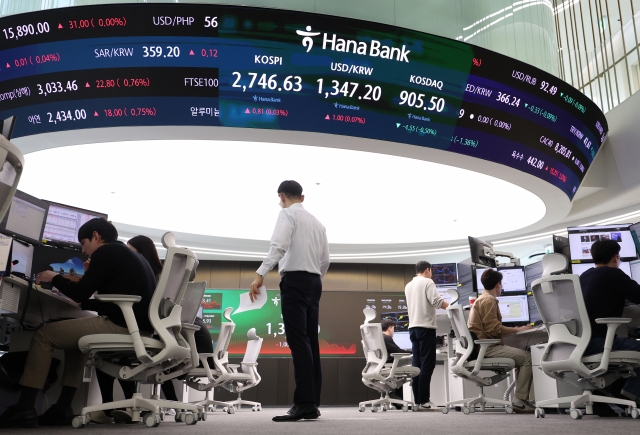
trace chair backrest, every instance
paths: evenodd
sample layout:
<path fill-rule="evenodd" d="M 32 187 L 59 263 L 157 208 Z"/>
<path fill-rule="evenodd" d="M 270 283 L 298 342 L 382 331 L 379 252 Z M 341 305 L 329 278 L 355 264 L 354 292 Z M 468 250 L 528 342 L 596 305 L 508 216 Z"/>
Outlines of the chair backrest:
<path fill-rule="evenodd" d="M 552 271 L 562 267 L 562 259 L 556 258 L 549 259 L 546 263 L 549 267 L 544 271 L 550 274 L 532 282 L 532 291 L 539 313 L 549 333 L 548 347 L 542 357 L 541 364 L 546 371 L 576 371 L 580 372 L 586 370 L 585 366 L 580 362 L 591 337 L 591 327 L 582 292 L 578 275 L 569 274 L 565 275 L 551 275 Z M 542 260 L 544 269 L 546 256 L 559 256 L 559 254 L 547 254 Z"/>
<path fill-rule="evenodd" d="M 214 352 L 214 362 L 217 368 L 223 371 L 228 372 L 227 366 L 228 362 L 228 347 L 236 324 L 232 321 L 230 315 L 234 308 L 229 307 L 224 310 L 223 316 L 226 321 L 221 323 L 220 331 Z"/>
<path fill-rule="evenodd" d="M 456 353 L 460 355 L 460 359 L 464 364 L 472 353 L 475 345 L 472 338 L 465 319 L 462 305 L 449 305 L 446 311 L 456 338 Z"/>
<path fill-rule="evenodd" d="M 568 259 L 564 255 L 557 253 L 549 253 L 551 254 L 544 255 L 541 261 L 542 267 L 543 268 L 542 277 L 544 277 L 559 274 L 567 270 L 568 268 Z"/>
<path fill-rule="evenodd" d="M 206 286 L 206 281 L 199 282 L 188 282 L 185 293 L 181 303 L 182 307 L 181 321 L 184 323 L 192 324 L 196 317 L 202 302 Z"/>
<path fill-rule="evenodd" d="M 380 323 L 370 323 L 376 316 L 375 310 L 369 309 L 364 309 L 365 319 L 365 323 L 360 327 L 365 356 L 367 363 L 362 373 L 372 373 L 381 370 L 385 363 L 388 357 L 386 348 L 382 334 L 382 328 Z"/>
<path fill-rule="evenodd" d="M 9 209 L 16 190 L 24 167 L 24 158 L 21 152 L 16 146 L 3 136 L 0 131 L 0 220 L 2 220 Z"/>
<path fill-rule="evenodd" d="M 244 357 L 242 361 L 242 371 L 247 373 L 251 370 L 251 366 L 246 366 L 245 363 L 256 363 L 260 352 L 263 340 L 262 338 L 257 336 L 255 328 L 251 328 L 247 334 L 248 340 L 246 349 Z"/>
<path fill-rule="evenodd" d="M 454 304 L 459 301 L 460 296 L 458 291 L 454 289 L 448 289 L 447 292 L 451 298 L 449 304 Z"/>

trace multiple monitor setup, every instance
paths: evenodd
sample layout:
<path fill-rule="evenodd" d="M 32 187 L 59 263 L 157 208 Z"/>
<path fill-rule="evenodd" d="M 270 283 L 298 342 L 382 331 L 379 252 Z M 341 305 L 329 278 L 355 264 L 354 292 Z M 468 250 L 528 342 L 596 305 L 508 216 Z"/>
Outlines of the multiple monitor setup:
<path fill-rule="evenodd" d="M 39 199 L 20 191 L 16 190 L 9 209 L 5 217 L 0 223 L 0 233 L 14 237 L 12 248 L 12 273 L 31 277 L 34 252 L 34 246 L 49 245 L 70 249 L 79 250 L 80 246 L 77 237 L 79 228 L 89 220 L 98 217 L 108 218 L 106 214 L 86 210 Z"/>

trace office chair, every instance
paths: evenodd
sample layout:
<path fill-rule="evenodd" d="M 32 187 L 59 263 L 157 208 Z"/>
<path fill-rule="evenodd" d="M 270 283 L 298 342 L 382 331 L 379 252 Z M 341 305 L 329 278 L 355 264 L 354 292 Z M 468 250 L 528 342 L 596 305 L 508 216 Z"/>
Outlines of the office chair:
<path fill-rule="evenodd" d="M 634 369 L 640 366 L 640 351 L 612 351 L 611 348 L 616 330 L 620 325 L 632 321 L 628 318 L 596 318 L 595 323 L 607 325 L 606 340 L 603 353 L 585 356 L 584 353 L 591 338 L 591 326 L 584 300 L 578 275 L 555 275 L 567 269 L 568 261 L 562 254 L 546 254 L 542 259 L 543 275 L 532 283 L 532 292 L 540 314 L 549 334 L 548 345 L 541 359 L 540 366 L 544 373 L 551 377 L 573 385 L 582 390 L 584 394 L 536 402 L 535 416 L 542 419 L 546 415 L 543 407 L 570 402 L 570 414 L 573 419 L 582 419 L 583 413 L 578 407 L 586 406 L 586 414 L 593 414 L 593 403 L 604 403 L 615 404 L 626 409 L 627 414 L 639 419 L 640 415 L 635 402 L 606 396 L 593 395 L 594 390 L 603 389 L 618 379 L 635 376 Z"/>
<path fill-rule="evenodd" d="M 138 391 L 129 399 L 82 408 L 81 415 L 74 417 L 72 425 L 77 428 L 86 426 L 90 421 L 90 412 L 122 408 L 131 408 L 134 421 L 139 420 L 144 412 L 144 423 L 150 427 L 158 426 L 162 418 L 160 408 L 172 408 L 191 412 L 184 415 L 184 421 L 188 424 L 196 424 L 198 420 L 204 418 L 198 406 L 158 399 L 159 384 L 169 379 L 167 372 L 173 368 L 188 367 L 194 363 L 191 359 L 192 351 L 180 333 L 182 326 L 181 318 L 182 310 L 181 304 L 185 295 L 189 278 L 197 257 L 189 249 L 176 247 L 174 234 L 169 232 L 163 235 L 162 242 L 167 251 L 164 267 L 150 304 L 149 318 L 158 338 L 142 336 L 139 331 L 132 306 L 141 300 L 141 296 L 121 295 L 96 295 L 96 299 L 105 302 L 113 302 L 121 308 L 130 334 L 97 334 L 84 336 L 79 341 L 79 349 L 90 358 L 86 366 L 92 366 L 120 379 L 153 385 L 153 398 L 145 399 Z M 128 358 L 130 364 L 120 365 L 121 358 Z"/>
<path fill-rule="evenodd" d="M 515 367 L 515 360 L 508 358 L 485 358 L 486 350 L 493 344 L 499 344 L 501 340 L 495 339 L 476 340 L 473 342 L 463 314 L 463 307 L 459 305 L 450 305 L 447 309 L 447 314 L 450 320 L 455 336 L 455 350 L 457 358 L 451 367 L 451 372 L 455 375 L 473 382 L 480 388 L 480 396 L 447 402 L 442 410 L 443 414 L 447 414 L 450 408 L 456 405 L 463 404 L 463 413 L 467 415 L 476 411 L 474 406 L 479 405 L 481 411 L 484 411 L 487 404 L 491 404 L 503 406 L 508 414 L 513 413 L 512 402 L 498 399 L 488 398 L 484 395 L 484 387 L 494 385 L 506 378 L 511 370 Z M 474 343 L 481 346 L 476 360 L 470 360 L 474 349 Z M 491 371 L 495 373 L 492 377 L 480 376 L 480 371 Z"/>
<path fill-rule="evenodd" d="M 14 195 L 19 183 L 24 166 L 24 157 L 20 150 L 0 133 L 0 220 L 2 220 L 9 209 Z M 3 125 L 3 121 L 0 121 L 0 130 Z"/>
<path fill-rule="evenodd" d="M 368 387 L 381 393 L 380 399 L 359 402 L 359 411 L 364 412 L 367 405 L 371 406 L 371 412 L 386 411 L 391 409 L 391 404 L 401 404 L 403 412 L 407 412 L 410 405 L 415 411 L 415 404 L 402 400 L 389 398 L 389 394 L 406 383 L 411 383 L 413 377 L 418 376 L 420 372 L 420 368 L 411 366 L 412 358 L 411 353 L 395 353 L 390 355 L 393 359 L 392 363 L 386 364 L 388 357 L 387 351 L 382 334 L 382 328 L 380 323 L 369 323 L 377 316 L 374 309 L 364 309 L 365 323 L 360 327 L 366 363 L 365 367 L 362 372 L 362 382 Z"/>
<path fill-rule="evenodd" d="M 188 376 L 186 383 L 188 386 L 198 391 L 206 391 L 206 399 L 190 403 L 215 411 L 217 406 L 223 407 L 223 411 L 231 414 L 235 413 L 235 407 L 229 405 L 227 402 L 217 401 L 213 399 L 213 392 L 216 387 L 221 385 L 224 381 L 220 379 L 222 372 L 217 368 L 221 365 L 228 364 L 228 348 L 232 334 L 235 328 L 235 324 L 231 319 L 230 315 L 233 310 L 233 307 L 227 307 L 223 313 L 224 320 L 221 325 L 217 343 L 213 354 L 199 354 L 199 359 L 203 367 L 192 368 Z M 209 383 L 200 383 L 199 378 L 206 378 Z M 209 362 L 210 358 L 213 362 L 215 368 L 211 370 Z"/>

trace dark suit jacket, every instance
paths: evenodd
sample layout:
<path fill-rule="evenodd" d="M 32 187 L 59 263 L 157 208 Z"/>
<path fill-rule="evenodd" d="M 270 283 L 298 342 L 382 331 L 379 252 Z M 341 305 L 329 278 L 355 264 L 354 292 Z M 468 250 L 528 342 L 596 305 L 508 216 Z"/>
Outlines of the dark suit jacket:
<path fill-rule="evenodd" d="M 393 361 L 393 357 L 391 357 L 392 352 L 393 353 L 406 353 L 408 352 L 398 347 L 394 341 L 393 338 L 385 334 L 383 334 L 383 336 L 388 356 L 387 363 L 391 363 Z"/>

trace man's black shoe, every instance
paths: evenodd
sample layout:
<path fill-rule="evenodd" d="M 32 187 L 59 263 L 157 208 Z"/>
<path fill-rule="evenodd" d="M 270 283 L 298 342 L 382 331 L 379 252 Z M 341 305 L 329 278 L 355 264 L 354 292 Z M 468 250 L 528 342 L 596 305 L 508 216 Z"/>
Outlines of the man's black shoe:
<path fill-rule="evenodd" d="M 305 403 L 301 404 L 294 404 L 290 410 L 286 414 L 274 417 L 273 421 L 279 422 L 286 421 L 297 421 L 303 419 L 315 419 L 319 417 L 319 411 L 315 403 Z"/>
<path fill-rule="evenodd" d="M 38 417 L 38 426 L 71 426 L 72 421 L 74 417 L 74 413 L 71 407 L 64 409 L 53 404 L 45 413 Z"/>
<path fill-rule="evenodd" d="M 4 413 L 0 417 L 0 428 L 38 428 L 38 417 L 35 408 L 27 410 L 17 410 L 17 408 L 14 404 L 14 406 L 7 408 Z"/>
<path fill-rule="evenodd" d="M 316 406 L 317 412 L 316 416 L 310 415 L 312 416 L 304 417 L 304 419 L 316 419 L 320 417 L 321 416 L 321 412 L 320 411 Z"/>

